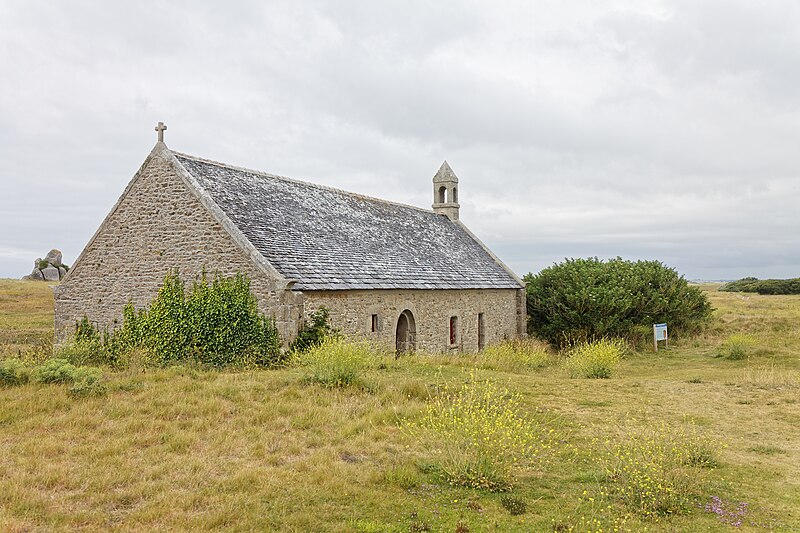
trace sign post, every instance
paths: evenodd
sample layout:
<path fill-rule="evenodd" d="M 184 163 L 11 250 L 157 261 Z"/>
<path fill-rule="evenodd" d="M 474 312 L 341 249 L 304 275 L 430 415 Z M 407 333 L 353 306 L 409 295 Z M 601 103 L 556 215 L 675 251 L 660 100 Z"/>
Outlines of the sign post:
<path fill-rule="evenodd" d="M 661 324 L 653 324 L 654 346 L 654 351 L 657 352 L 658 350 L 658 341 L 665 340 L 665 348 L 669 347 L 668 346 L 668 341 L 667 326 L 666 322 Z"/>

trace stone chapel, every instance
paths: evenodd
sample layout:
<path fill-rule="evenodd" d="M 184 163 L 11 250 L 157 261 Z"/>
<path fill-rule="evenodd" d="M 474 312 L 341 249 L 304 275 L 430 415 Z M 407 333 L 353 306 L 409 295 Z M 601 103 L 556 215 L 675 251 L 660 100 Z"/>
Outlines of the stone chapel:
<path fill-rule="evenodd" d="M 433 178 L 432 211 L 203 159 L 170 150 L 163 141 L 165 125 L 158 123 L 158 141 L 55 292 L 55 329 L 59 343 L 73 333 L 75 322 L 85 316 L 101 327 L 112 327 L 130 300 L 138 309 L 151 302 L 168 271 L 178 268 L 185 280 L 203 271 L 229 276 L 241 271 L 248 276 L 263 312 L 274 317 L 285 344 L 295 337 L 307 315 L 323 306 L 329 309 L 332 326 L 349 336 L 369 339 L 402 351 L 476 351 L 491 343 L 525 335 L 526 314 L 524 286 L 520 279 L 459 221 L 458 179 L 445 160 Z"/>

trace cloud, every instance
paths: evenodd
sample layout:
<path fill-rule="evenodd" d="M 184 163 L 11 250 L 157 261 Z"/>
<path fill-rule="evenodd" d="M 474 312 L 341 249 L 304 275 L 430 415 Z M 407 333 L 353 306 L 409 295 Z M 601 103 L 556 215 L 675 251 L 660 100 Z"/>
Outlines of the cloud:
<path fill-rule="evenodd" d="M 206 2 L 140 3 L 128 5 L 13 3 L 0 4 L 0 68 L 5 74 L 0 90 L 0 251 L 0 276 L 17 277 L 27 273 L 29 262 L 56 245 L 74 260 L 154 143 L 157 120 L 168 122 L 167 143 L 176 150 L 422 206 L 431 203 L 430 178 L 446 157 L 461 179 L 462 219 L 521 275 L 569 256 L 617 256 L 662 259 L 689 277 L 800 276 L 800 223 L 796 214 L 799 194 L 800 72 L 800 9 L 792 2 L 614 1 L 586 2 L 510 2 L 490 6 L 475 2 Z"/>

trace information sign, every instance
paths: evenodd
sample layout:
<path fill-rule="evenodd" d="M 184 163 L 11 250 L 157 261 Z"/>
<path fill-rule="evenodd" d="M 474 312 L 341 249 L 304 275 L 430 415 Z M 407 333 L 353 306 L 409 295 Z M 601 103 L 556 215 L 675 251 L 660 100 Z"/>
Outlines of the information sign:
<path fill-rule="evenodd" d="M 654 350 L 657 351 L 658 349 L 658 341 L 665 341 L 665 347 L 669 346 L 668 345 L 668 339 L 667 326 L 666 322 L 661 324 L 653 324 L 654 344 Z"/>

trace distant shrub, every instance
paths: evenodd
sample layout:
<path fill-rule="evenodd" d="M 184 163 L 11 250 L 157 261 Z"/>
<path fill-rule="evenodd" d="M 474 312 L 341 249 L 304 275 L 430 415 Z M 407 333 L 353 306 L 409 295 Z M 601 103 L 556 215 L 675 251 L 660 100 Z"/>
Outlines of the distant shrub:
<path fill-rule="evenodd" d="M 341 338 L 325 338 L 318 344 L 309 346 L 305 351 L 296 352 L 292 359 L 293 363 L 306 368 L 309 380 L 330 387 L 343 387 L 355 384 L 359 380 L 361 373 L 371 365 L 376 357 L 367 343 L 347 341 Z"/>
<path fill-rule="evenodd" d="M 747 357 L 755 344 L 755 339 L 750 335 L 742 333 L 737 333 L 729 336 L 723 343 L 721 349 L 721 354 L 731 360 L 740 360 Z"/>
<path fill-rule="evenodd" d="M 481 368 L 504 370 L 514 372 L 523 372 L 533 370 L 547 366 L 552 360 L 546 344 L 533 339 L 518 339 L 511 341 L 506 341 L 489 346 L 477 355 Z"/>
<path fill-rule="evenodd" d="M 303 325 L 297 336 L 290 345 L 290 351 L 297 352 L 305 351 L 321 344 L 330 336 L 336 336 L 338 332 L 330 326 L 329 310 L 323 306 L 309 314 L 309 319 L 305 320 Z"/>
<path fill-rule="evenodd" d="M 439 394 L 428 401 L 420 419 L 406 423 L 406 430 L 415 438 L 430 445 L 438 460 L 436 466 L 449 484 L 500 492 L 511 490 L 519 470 L 528 468 L 541 461 L 552 446 L 553 433 L 548 426 L 522 410 L 522 397 L 488 380 L 480 379 L 473 373 L 470 381 L 457 389 L 445 388 Z"/>
<path fill-rule="evenodd" d="M 719 288 L 719 291 L 756 293 L 766 295 L 791 295 L 800 294 L 800 278 L 784 279 L 774 279 L 760 280 L 754 277 L 747 277 L 736 281 L 727 283 Z"/>
<path fill-rule="evenodd" d="M 725 283 L 718 290 L 726 292 L 756 292 L 754 289 L 755 285 L 760 281 L 755 277 L 745 277 L 736 281 Z"/>
<path fill-rule="evenodd" d="M 61 354 L 75 362 L 125 366 L 130 353 L 143 350 L 146 363 L 164 365 L 191 360 L 217 367 L 236 365 L 274 366 L 285 362 L 285 357 L 281 352 L 279 335 L 273 319 L 267 317 L 258 311 L 256 298 L 251 291 L 249 278 L 241 274 L 228 278 L 217 276 L 210 282 L 204 274 L 192 284 L 189 292 L 176 271 L 167 275 L 153 302 L 147 308 L 136 311 L 131 303 L 124 307 L 121 327 L 109 332 L 100 332 L 85 318 L 77 323 L 74 339 L 63 348 Z"/>
<path fill-rule="evenodd" d="M 584 259 L 569 259 L 545 269 L 535 275 L 529 274 L 525 277 L 530 330 L 541 338 L 557 345 L 571 344 L 604 337 L 622 337 L 632 341 L 643 341 L 652 324 L 667 322 L 672 333 L 686 333 L 699 329 L 710 317 L 712 309 L 706 297 L 699 288 L 689 286 L 686 280 L 674 270 L 657 261 L 627 261 L 620 258 L 604 261 L 594 258 Z"/>
<path fill-rule="evenodd" d="M 14 386 L 21 385 L 28 382 L 30 374 L 30 370 L 18 359 L 6 359 L 4 360 L 0 360 L 0 386 Z"/>
<path fill-rule="evenodd" d="M 579 344 L 567 351 L 567 357 L 564 361 L 564 366 L 568 371 L 571 377 L 578 378 L 610 378 L 615 368 L 623 356 L 627 348 L 623 340 L 619 339 L 601 339 L 596 341 Z"/>

